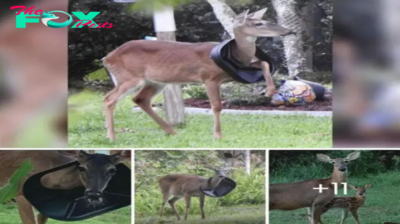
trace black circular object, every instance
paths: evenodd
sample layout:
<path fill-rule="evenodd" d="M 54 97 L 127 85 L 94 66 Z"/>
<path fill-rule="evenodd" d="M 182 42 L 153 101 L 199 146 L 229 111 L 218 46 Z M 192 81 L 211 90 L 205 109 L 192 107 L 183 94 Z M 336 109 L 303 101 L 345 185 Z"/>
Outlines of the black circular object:
<path fill-rule="evenodd" d="M 83 220 L 97 216 L 126 206 L 131 205 L 131 169 L 121 163 L 116 165 L 117 171 L 115 175 L 111 179 L 103 193 L 103 203 L 95 206 L 88 206 L 85 194 L 85 190 L 84 186 L 66 190 L 62 189 L 52 189 L 44 187 L 41 182 L 41 178 L 46 175 L 54 172 L 74 166 L 79 166 L 79 161 L 74 161 L 36 174 L 28 178 L 23 187 L 23 193 L 25 197 L 40 213 L 49 218 L 61 221 L 76 221 Z"/>

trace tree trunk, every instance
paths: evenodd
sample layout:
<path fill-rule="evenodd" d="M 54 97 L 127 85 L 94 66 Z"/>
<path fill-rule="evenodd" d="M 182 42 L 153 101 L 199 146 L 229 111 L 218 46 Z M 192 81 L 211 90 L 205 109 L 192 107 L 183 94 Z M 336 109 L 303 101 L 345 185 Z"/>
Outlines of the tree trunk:
<path fill-rule="evenodd" d="M 168 123 L 173 126 L 185 123 L 185 114 L 184 107 L 182 90 L 180 85 L 174 85 L 170 84 L 165 87 L 164 92 L 164 107 L 167 117 Z M 165 6 L 163 10 L 154 11 L 153 18 L 157 39 L 157 40 L 161 40 L 176 41 L 175 32 L 176 28 L 173 9 L 171 6 Z"/>
<path fill-rule="evenodd" d="M 214 12 L 214 13 L 221 24 L 228 33 L 232 39 L 233 37 L 234 39 L 233 28 L 233 21 L 236 15 L 236 13 L 226 4 L 225 0 L 207 0 L 212 7 Z"/>
<path fill-rule="evenodd" d="M 244 156 L 245 158 L 245 169 L 247 174 L 250 175 L 250 150 L 245 150 Z"/>
<path fill-rule="evenodd" d="M 304 43 L 303 39 L 307 39 L 307 33 L 304 29 L 303 20 L 299 17 L 300 12 L 296 12 L 296 0 L 271 0 L 277 15 L 278 24 L 284 27 L 296 32 L 298 35 L 291 35 L 283 37 L 283 41 L 286 60 L 287 66 L 289 72 L 289 76 L 291 77 L 308 72 L 307 63 L 306 59 L 307 55 L 303 48 Z"/>

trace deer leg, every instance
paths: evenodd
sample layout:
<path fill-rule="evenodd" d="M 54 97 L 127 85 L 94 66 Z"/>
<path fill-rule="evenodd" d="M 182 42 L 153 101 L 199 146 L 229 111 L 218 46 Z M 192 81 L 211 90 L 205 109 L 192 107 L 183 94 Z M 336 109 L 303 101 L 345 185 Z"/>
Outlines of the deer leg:
<path fill-rule="evenodd" d="M 189 194 L 185 194 L 184 196 L 186 207 L 184 220 L 187 220 L 187 217 L 190 210 L 190 202 L 191 198 Z"/>
<path fill-rule="evenodd" d="M 172 199 L 168 200 L 168 202 L 172 208 L 177 217 L 178 221 L 179 220 L 181 219 L 177 210 L 176 211 L 175 203 L 182 198 L 178 197 L 173 197 Z"/>
<path fill-rule="evenodd" d="M 307 207 L 307 211 L 309 223 L 312 224 L 312 207 Z"/>
<path fill-rule="evenodd" d="M 322 217 L 323 206 L 319 205 L 313 205 L 312 212 L 312 224 L 322 224 L 321 215 Z"/>
<path fill-rule="evenodd" d="M 161 208 L 160 217 L 164 216 L 163 215 L 164 209 L 170 195 L 171 194 L 165 193 L 167 194 L 163 194 L 163 199 Z"/>
<path fill-rule="evenodd" d="M 23 224 L 36 224 L 35 216 L 34 215 L 33 206 L 27 201 L 23 195 L 20 195 L 16 197 L 16 201 L 17 203 L 20 216 L 21 219 Z"/>
<path fill-rule="evenodd" d="M 351 209 L 350 211 L 355 220 L 356 224 L 359 224 L 358 215 L 357 210 L 355 209 Z"/>
<path fill-rule="evenodd" d="M 37 216 L 37 218 L 38 224 L 46 224 L 46 223 L 48 219 L 49 218 L 43 215 L 44 214 L 39 213 Z"/>
<path fill-rule="evenodd" d="M 103 101 L 106 113 L 106 118 L 107 136 L 109 139 L 114 140 L 115 138 L 114 123 L 113 116 L 113 112 L 117 103 L 121 100 L 127 95 L 131 94 L 135 89 L 139 87 L 142 81 L 141 79 L 135 79 L 128 82 L 126 82 L 121 85 L 116 87 L 105 96 Z"/>
<path fill-rule="evenodd" d="M 133 99 L 134 102 L 145 112 L 167 133 L 170 134 L 175 135 L 176 133 L 169 124 L 168 124 L 160 117 L 155 113 L 151 106 L 151 102 L 154 96 L 155 96 L 163 90 L 165 86 L 163 85 L 147 84 L 149 85 L 145 85 Z"/>
<path fill-rule="evenodd" d="M 263 71 L 264 77 L 266 81 L 266 85 L 267 84 L 265 96 L 267 97 L 271 97 L 276 93 L 276 89 L 272 76 L 270 72 L 270 67 L 268 63 L 262 61 L 261 63 L 261 67 Z"/>
<path fill-rule="evenodd" d="M 343 209 L 342 211 L 341 222 L 339 223 L 344 224 L 344 222 L 347 217 L 348 213 L 348 209 Z"/>
<path fill-rule="evenodd" d="M 205 219 L 204 205 L 205 201 L 205 195 L 203 195 L 199 197 L 200 205 L 200 207 L 202 219 Z"/>
<path fill-rule="evenodd" d="M 220 83 L 212 82 L 207 82 L 206 84 L 205 82 L 206 91 L 208 98 L 209 98 L 213 113 L 214 117 L 214 136 L 217 138 L 222 138 L 221 128 L 220 121 L 220 114 L 222 110 L 222 106 L 220 94 Z"/>

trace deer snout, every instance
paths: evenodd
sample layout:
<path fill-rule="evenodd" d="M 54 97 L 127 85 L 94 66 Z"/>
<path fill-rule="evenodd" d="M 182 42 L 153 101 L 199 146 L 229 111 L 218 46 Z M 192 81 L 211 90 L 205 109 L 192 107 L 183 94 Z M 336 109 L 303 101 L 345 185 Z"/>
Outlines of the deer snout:
<path fill-rule="evenodd" d="M 344 172 L 346 171 L 346 168 L 338 168 L 339 171 Z"/>
<path fill-rule="evenodd" d="M 90 203 L 96 205 L 96 204 L 100 204 L 102 201 L 102 194 L 101 192 L 93 191 L 86 191 L 86 193 L 85 194 L 89 202 Z"/>

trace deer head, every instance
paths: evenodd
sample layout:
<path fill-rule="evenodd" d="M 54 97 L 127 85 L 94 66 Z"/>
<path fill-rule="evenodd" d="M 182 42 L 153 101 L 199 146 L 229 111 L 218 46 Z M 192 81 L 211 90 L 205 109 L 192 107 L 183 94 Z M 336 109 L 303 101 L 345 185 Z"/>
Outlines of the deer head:
<path fill-rule="evenodd" d="M 236 36 L 238 34 L 243 34 L 248 36 L 257 37 L 265 37 L 284 36 L 296 33 L 288 29 L 283 27 L 276 24 L 271 23 L 261 19 L 267 10 L 267 7 L 258 11 L 248 14 L 249 10 L 247 10 L 236 16 L 234 20 L 233 30 Z"/>
<path fill-rule="evenodd" d="M 348 169 L 347 168 L 349 162 L 358 158 L 359 158 L 360 154 L 360 152 L 352 152 L 345 158 L 340 158 L 332 159 L 328 156 L 324 154 L 317 154 L 317 157 L 319 161 L 331 163 L 336 167 L 337 167 L 339 171 L 344 172 Z"/>
<path fill-rule="evenodd" d="M 205 168 L 213 170 L 219 178 L 223 178 L 227 177 L 228 173 L 232 168 L 226 167 L 221 167 L 217 168 L 210 165 L 206 166 Z"/>
<path fill-rule="evenodd" d="M 348 185 L 349 187 L 350 188 L 356 191 L 356 195 L 359 196 L 365 196 L 366 190 L 367 189 L 371 187 L 371 184 L 368 184 L 363 187 L 356 187 L 352 185 Z"/>
<path fill-rule="evenodd" d="M 79 162 L 79 166 L 77 168 L 82 185 L 86 188 L 85 195 L 87 199 L 90 204 L 95 205 L 102 203 L 103 199 L 102 197 L 104 189 L 108 186 L 108 183 L 111 179 L 117 172 L 116 165 L 126 159 L 130 157 L 130 150 L 121 151 L 117 153 L 112 155 L 98 154 L 90 154 L 82 150 L 78 152 L 76 151 L 74 152 L 76 160 Z"/>

